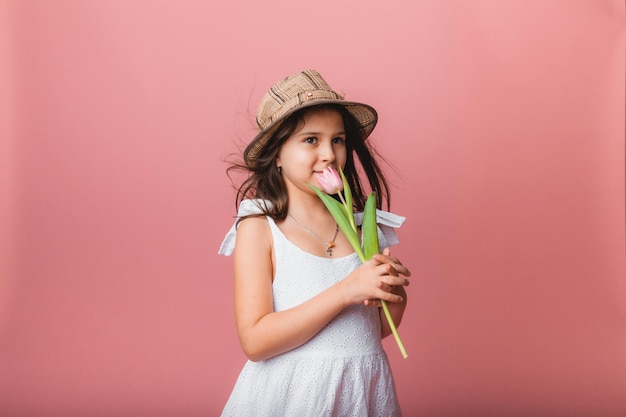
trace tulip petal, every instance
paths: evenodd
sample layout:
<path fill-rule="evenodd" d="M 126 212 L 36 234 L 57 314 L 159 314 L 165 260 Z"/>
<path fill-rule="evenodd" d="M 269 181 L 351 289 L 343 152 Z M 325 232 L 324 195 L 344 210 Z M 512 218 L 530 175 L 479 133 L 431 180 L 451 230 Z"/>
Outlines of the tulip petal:
<path fill-rule="evenodd" d="M 329 166 L 321 172 L 315 174 L 316 178 L 320 185 L 322 190 L 328 194 L 333 195 L 339 193 L 343 189 L 344 185 L 340 176 L 338 172 Z"/>

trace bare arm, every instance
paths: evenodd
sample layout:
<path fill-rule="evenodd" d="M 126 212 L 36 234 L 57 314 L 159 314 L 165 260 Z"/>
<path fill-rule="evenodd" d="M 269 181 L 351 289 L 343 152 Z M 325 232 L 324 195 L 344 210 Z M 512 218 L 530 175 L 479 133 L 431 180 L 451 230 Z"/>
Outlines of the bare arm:
<path fill-rule="evenodd" d="M 368 299 L 384 299 L 392 303 L 400 302 L 402 298 L 390 291 L 393 286 L 406 285 L 406 280 L 393 275 L 397 273 L 388 265 L 372 260 L 362 265 L 343 280 L 303 303 L 290 309 L 278 312 L 273 312 L 272 287 L 273 268 L 271 231 L 265 218 L 250 218 L 241 222 L 238 229 L 234 255 L 235 271 L 235 310 L 238 334 L 245 354 L 253 361 L 264 360 L 297 347 L 309 340 L 348 305 L 362 303 Z"/>
<path fill-rule="evenodd" d="M 400 325 L 406 306 L 407 300 L 406 293 L 403 287 L 399 286 L 395 286 L 393 292 L 403 297 L 403 301 L 399 303 L 387 303 L 388 308 L 395 324 L 397 329 Z M 382 308 L 380 309 L 381 325 L 381 338 L 384 338 L 392 334 L 392 331 L 387 319 Z"/>

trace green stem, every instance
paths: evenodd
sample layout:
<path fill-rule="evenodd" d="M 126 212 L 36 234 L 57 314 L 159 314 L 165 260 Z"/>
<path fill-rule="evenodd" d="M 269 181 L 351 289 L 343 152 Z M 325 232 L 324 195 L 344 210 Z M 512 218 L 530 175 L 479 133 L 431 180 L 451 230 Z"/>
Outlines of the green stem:
<path fill-rule="evenodd" d="M 356 224 L 354 218 L 353 214 L 352 207 L 348 207 L 347 203 L 343 196 L 342 192 L 338 192 L 339 197 L 345 210 L 348 215 L 348 220 L 349 218 L 351 228 L 356 232 L 357 232 Z"/>
<path fill-rule="evenodd" d="M 390 312 L 385 300 L 380 300 L 384 313 L 393 335 L 402 355 L 403 359 L 407 359 L 408 354 L 404 345 L 401 339 Z M 362 262 L 366 262 L 365 256 L 361 252 L 357 251 Z"/>
<path fill-rule="evenodd" d="M 399 348 L 404 359 L 406 359 L 408 356 L 407 352 L 404 346 L 396 327 L 391 316 L 389 309 L 385 300 L 381 300 L 381 304 L 389 325 L 394 336 L 396 342 Z"/>

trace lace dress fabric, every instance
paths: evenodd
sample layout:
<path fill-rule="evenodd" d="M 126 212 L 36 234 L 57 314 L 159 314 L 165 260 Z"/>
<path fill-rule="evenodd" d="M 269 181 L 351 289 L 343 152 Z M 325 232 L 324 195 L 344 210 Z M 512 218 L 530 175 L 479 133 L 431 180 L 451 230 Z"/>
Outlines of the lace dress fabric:
<path fill-rule="evenodd" d="M 345 309 L 308 342 L 290 351 L 264 361 L 254 362 L 248 361 L 243 368 L 223 412 L 221 417 L 281 417 L 332 417 L 365 416 L 395 417 L 401 415 L 391 371 L 380 340 L 380 321 L 378 309 L 361 305 L 354 305 Z M 274 311 L 285 310 L 300 304 L 341 280 L 361 264 L 358 256 L 354 254 L 338 258 L 322 258 L 304 251 L 289 241 L 282 233 L 272 219 L 268 218 L 274 241 L 276 258 L 276 271 L 273 285 Z"/>

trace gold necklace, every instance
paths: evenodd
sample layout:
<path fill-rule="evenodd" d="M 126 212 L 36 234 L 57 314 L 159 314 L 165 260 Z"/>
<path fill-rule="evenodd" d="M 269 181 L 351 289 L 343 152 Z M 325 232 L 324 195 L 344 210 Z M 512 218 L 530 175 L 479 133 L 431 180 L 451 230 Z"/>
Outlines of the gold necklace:
<path fill-rule="evenodd" d="M 338 234 L 339 227 L 337 223 L 336 223 L 334 235 L 330 241 L 326 241 L 322 239 L 312 231 L 303 225 L 299 222 L 290 214 L 287 215 L 298 225 L 310 235 L 320 242 L 326 247 L 326 251 L 328 256 L 332 256 L 332 249 L 335 245 L 335 240 Z"/>

